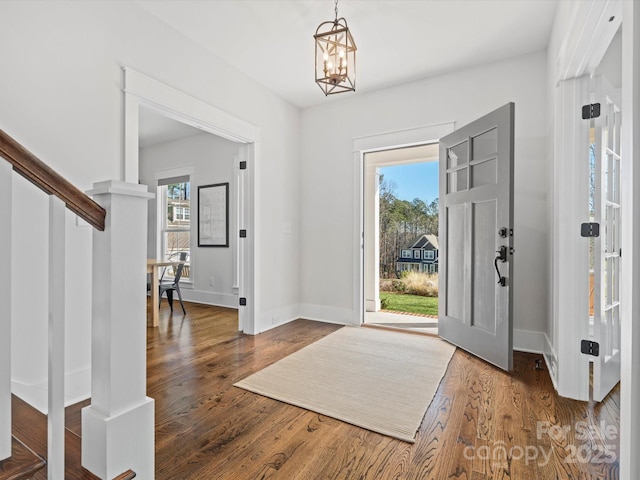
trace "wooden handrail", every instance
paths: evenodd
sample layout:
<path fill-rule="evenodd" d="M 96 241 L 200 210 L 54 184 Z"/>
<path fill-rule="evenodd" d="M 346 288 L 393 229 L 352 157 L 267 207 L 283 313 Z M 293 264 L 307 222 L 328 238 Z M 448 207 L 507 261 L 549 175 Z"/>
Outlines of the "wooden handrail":
<path fill-rule="evenodd" d="M 79 216 L 100 231 L 104 231 L 106 211 L 98 204 L 63 177 L 48 166 L 2 130 L 0 130 L 0 155 L 12 164 L 14 170 L 49 195 L 54 195 L 65 202 L 67 208 Z"/>
<path fill-rule="evenodd" d="M 131 470 L 129 470 L 112 479 L 115 480 L 128 480 L 132 479 L 136 477 L 136 473 Z"/>

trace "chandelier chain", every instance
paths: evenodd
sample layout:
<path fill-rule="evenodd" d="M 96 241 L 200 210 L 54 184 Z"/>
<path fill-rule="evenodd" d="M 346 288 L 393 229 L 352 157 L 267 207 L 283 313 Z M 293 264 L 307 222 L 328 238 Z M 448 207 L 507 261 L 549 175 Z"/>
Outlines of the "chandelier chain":
<path fill-rule="evenodd" d="M 334 0 L 335 6 L 335 18 L 334 22 L 337 23 L 338 15 L 338 0 Z"/>

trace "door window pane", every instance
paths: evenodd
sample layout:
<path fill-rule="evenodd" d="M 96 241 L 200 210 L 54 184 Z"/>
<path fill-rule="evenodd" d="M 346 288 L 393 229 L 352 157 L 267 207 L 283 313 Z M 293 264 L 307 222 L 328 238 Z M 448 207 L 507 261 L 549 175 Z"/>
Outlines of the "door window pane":
<path fill-rule="evenodd" d="M 467 190 L 468 183 L 468 179 L 467 168 L 463 168 L 463 169 L 447 173 L 447 193 L 453 193 L 461 191 Z"/>
<path fill-rule="evenodd" d="M 468 163 L 468 143 L 469 142 L 465 141 L 457 145 L 448 149 L 447 158 L 447 169 L 452 168 Z"/>
<path fill-rule="evenodd" d="M 472 178 L 471 185 L 471 189 L 485 185 L 495 185 L 497 182 L 497 159 L 493 157 L 493 159 L 476 164 L 471 167 Z"/>
<path fill-rule="evenodd" d="M 473 150 L 472 156 L 473 160 L 482 160 L 497 156 L 497 129 L 494 128 L 486 132 L 477 136 L 472 139 Z"/>

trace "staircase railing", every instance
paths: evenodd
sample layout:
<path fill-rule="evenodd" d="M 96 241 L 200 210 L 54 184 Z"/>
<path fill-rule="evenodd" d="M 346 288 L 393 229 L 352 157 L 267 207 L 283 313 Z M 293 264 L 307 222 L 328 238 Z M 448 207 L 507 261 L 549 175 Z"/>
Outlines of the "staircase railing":
<path fill-rule="evenodd" d="M 8 135 L 0 129 L 0 155 L 11 164 L 14 170 L 46 193 L 57 197 L 64 202 L 67 208 L 82 218 L 99 231 L 104 231 L 106 210 L 52 169 Z"/>
<path fill-rule="evenodd" d="M 64 410 L 65 342 L 65 207 L 90 224 L 98 232 L 105 232 L 106 209 L 53 170 L 2 130 L 0 130 L 0 154 L 7 162 L 0 162 L 0 251 L 5 259 L 0 279 L 0 289 L 4 297 L 0 305 L 0 461 L 11 457 L 11 260 L 12 179 L 14 170 L 49 195 L 48 362 L 48 408 L 47 477 L 51 480 L 63 479 L 65 470 L 65 414 Z M 83 411 L 83 446 L 86 434 L 91 445 L 107 444 L 128 433 L 121 429 L 114 433 L 100 425 L 118 416 L 118 412 L 131 411 L 130 416 L 140 415 L 136 410 L 144 403 L 146 430 L 152 429 L 147 418 L 153 402 L 144 395 L 145 373 L 140 375 L 140 369 L 144 369 L 144 339 L 140 345 L 141 332 L 138 328 L 134 334 L 136 341 L 134 346 L 137 375 L 129 385 L 121 384 L 116 387 L 127 389 L 142 382 L 142 387 L 136 386 L 136 397 L 129 396 L 113 407 L 105 400 L 112 391 L 109 374 L 116 378 L 128 376 L 109 370 L 106 374 L 103 366 L 109 364 L 114 351 L 105 351 L 96 337 L 92 336 L 92 404 L 97 400 L 101 405 L 90 413 L 89 425 L 85 428 Z M 96 293 L 96 272 L 113 270 L 114 258 L 104 258 L 117 254 L 111 252 L 114 234 L 126 238 L 127 233 L 116 227 L 116 234 L 111 227 L 106 239 L 94 236 L 93 248 L 94 276 L 94 301 L 92 325 L 95 331 L 97 317 L 100 328 L 109 325 L 108 330 L 117 332 L 119 339 L 131 338 L 128 332 L 110 325 L 113 317 L 95 314 L 105 305 L 103 292 Z M 96 193 L 104 205 L 118 204 L 116 197 L 143 199 L 144 208 L 135 208 L 138 224 L 146 218 L 146 191 L 134 185 L 114 181 L 98 183 Z M 139 472 L 135 465 L 122 465 L 125 454 L 116 459 L 116 467 L 105 459 L 115 456 L 110 453 L 93 451 L 88 461 L 93 467 L 87 467 L 102 478 L 110 478 L 132 466 Z M 135 243 L 135 257 L 130 259 L 134 269 L 139 260 L 140 285 L 144 285 L 144 249 L 136 246 L 143 240 Z M 153 459 L 145 458 L 145 478 L 153 478 Z M 134 299 L 136 316 L 143 316 L 138 305 Z M 153 451 L 153 440 L 145 451 Z M 97 381 L 105 384 L 94 390 Z M 108 441 L 99 440 L 101 435 L 107 436 Z M 103 303 L 96 309 L 95 301 Z M 145 233 L 135 232 L 141 238 Z M 125 211 L 119 217 L 127 216 Z"/>

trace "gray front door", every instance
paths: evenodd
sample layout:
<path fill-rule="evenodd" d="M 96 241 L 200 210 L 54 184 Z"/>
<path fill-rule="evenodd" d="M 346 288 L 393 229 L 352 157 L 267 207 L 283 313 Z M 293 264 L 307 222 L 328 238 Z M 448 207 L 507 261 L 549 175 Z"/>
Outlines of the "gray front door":
<path fill-rule="evenodd" d="M 512 369 L 513 230 L 513 140 L 514 104 L 510 103 L 440 139 L 439 171 L 440 199 L 439 333 L 441 337 L 469 352 L 505 370 Z"/>

